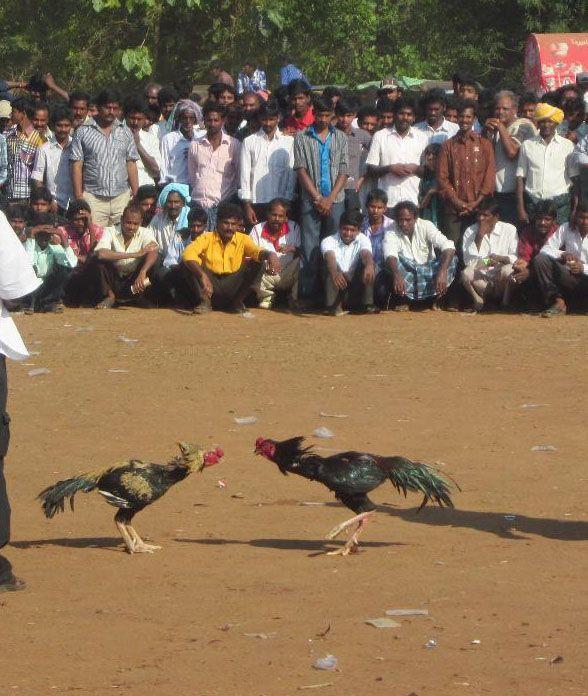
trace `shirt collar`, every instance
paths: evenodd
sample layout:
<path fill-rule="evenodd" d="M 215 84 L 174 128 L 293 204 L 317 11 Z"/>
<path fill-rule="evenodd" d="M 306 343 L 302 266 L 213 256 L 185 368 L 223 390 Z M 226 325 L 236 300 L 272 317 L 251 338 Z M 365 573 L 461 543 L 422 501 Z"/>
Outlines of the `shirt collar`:
<path fill-rule="evenodd" d="M 401 138 L 408 137 L 414 137 L 414 128 L 412 125 L 409 129 L 405 136 L 400 135 L 397 130 L 394 124 L 389 129 L 390 133 L 397 136 Z"/>
<path fill-rule="evenodd" d="M 283 135 L 279 128 L 277 128 L 271 140 L 277 140 L 282 139 Z M 267 141 L 270 141 L 270 139 L 263 130 L 261 127 L 257 132 L 258 135 L 262 138 Z"/>

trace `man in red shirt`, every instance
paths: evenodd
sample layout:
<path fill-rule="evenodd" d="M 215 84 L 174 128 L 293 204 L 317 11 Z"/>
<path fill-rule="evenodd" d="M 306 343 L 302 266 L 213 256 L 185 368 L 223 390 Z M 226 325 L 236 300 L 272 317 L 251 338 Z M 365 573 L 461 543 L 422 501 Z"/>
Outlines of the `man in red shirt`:
<path fill-rule="evenodd" d="M 517 259 L 513 266 L 513 270 L 511 278 L 511 285 L 510 304 L 518 306 L 531 304 L 540 305 L 541 301 L 536 279 L 532 271 L 531 262 L 558 228 L 557 221 L 557 210 L 552 201 L 546 200 L 538 202 L 532 221 L 519 232 L 519 240 L 517 250 Z"/>
<path fill-rule="evenodd" d="M 314 113 L 311 104 L 311 92 L 307 83 L 302 80 L 294 80 L 288 86 L 288 97 L 294 112 L 285 118 L 284 125 L 284 129 L 290 134 L 307 129 L 314 123 Z"/>

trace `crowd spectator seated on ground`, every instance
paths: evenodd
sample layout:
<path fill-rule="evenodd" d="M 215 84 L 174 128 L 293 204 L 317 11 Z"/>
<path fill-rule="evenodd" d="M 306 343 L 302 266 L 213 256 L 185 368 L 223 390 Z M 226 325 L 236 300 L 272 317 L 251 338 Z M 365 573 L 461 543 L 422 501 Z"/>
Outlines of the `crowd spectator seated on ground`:
<path fill-rule="evenodd" d="M 95 99 L 78 87 L 65 92 L 48 73 L 12 85 L 0 101 L 0 204 L 20 241 L 37 260 L 43 283 L 30 307 L 58 311 L 65 305 L 108 307 L 128 303 L 198 309 L 223 308 L 242 314 L 246 303 L 269 309 L 287 307 L 294 311 L 372 311 L 372 307 L 539 310 L 549 317 L 584 309 L 584 204 L 588 198 L 588 130 L 585 100 L 588 76 L 541 96 L 481 86 L 472 75 L 454 74 L 454 97 L 434 88 L 414 99 L 391 75 L 382 79 L 377 97 L 329 85 L 318 95 L 292 57 L 273 75 L 249 60 L 232 76 L 226 64 L 212 67 L 213 81 L 201 98 L 187 81 L 165 86 L 153 81 L 123 96 L 114 88 L 101 89 Z M 219 209 L 231 214 L 217 222 Z M 338 225 L 345 212 L 345 231 Z"/>

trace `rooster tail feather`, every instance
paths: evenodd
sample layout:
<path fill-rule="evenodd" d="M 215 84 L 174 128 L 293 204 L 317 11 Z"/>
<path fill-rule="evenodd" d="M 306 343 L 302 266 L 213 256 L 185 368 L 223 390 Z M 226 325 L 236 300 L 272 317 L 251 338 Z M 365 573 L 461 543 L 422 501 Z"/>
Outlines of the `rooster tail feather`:
<path fill-rule="evenodd" d="M 408 491 L 423 494 L 424 498 L 419 511 L 431 500 L 435 502 L 440 506 L 454 507 L 450 496 L 452 482 L 442 477 L 434 467 L 419 462 L 415 462 L 401 457 L 397 457 L 389 473 L 390 480 L 396 489 L 406 496 Z M 459 486 L 453 482 L 458 490 Z"/>
<path fill-rule="evenodd" d="M 79 491 L 88 492 L 92 490 L 96 487 L 98 481 L 105 472 L 101 471 L 96 473 L 83 474 L 58 482 L 42 491 L 36 498 L 42 501 L 43 512 L 47 518 L 52 518 L 58 512 L 63 512 L 65 508 L 65 500 L 69 499 L 71 510 L 74 511 L 74 496 Z"/>

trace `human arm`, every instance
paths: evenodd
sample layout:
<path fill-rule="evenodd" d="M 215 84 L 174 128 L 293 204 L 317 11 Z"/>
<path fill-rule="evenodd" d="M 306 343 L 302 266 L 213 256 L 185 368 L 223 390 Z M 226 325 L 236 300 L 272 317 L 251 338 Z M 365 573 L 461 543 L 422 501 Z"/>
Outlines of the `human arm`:
<path fill-rule="evenodd" d="M 362 277 L 364 285 L 371 285 L 375 279 L 375 266 L 370 243 L 370 249 L 364 248 L 360 249 L 360 256 L 363 266 L 363 272 Z"/>
<path fill-rule="evenodd" d="M 281 272 L 281 267 L 279 259 L 275 252 L 264 249 L 259 255 L 259 262 L 266 262 L 267 266 L 267 270 L 270 275 L 277 275 Z"/>
<path fill-rule="evenodd" d="M 257 224 L 258 222 L 252 203 L 251 177 L 253 152 L 251 140 L 252 136 L 248 136 L 243 142 L 240 153 L 239 195 L 244 207 L 245 216 L 247 224 L 252 226 Z"/>
<path fill-rule="evenodd" d="M 43 74 L 43 81 L 49 90 L 61 97 L 67 102 L 69 102 L 69 93 L 58 85 L 50 72 Z"/>
<path fill-rule="evenodd" d="M 142 293 L 146 288 L 145 284 L 147 279 L 147 275 L 149 271 L 154 265 L 158 258 L 158 247 L 151 244 L 151 243 L 142 249 L 144 253 L 142 262 L 140 265 L 140 269 L 136 279 L 131 288 L 132 292 L 136 294 Z"/>
<path fill-rule="evenodd" d="M 449 141 L 445 141 L 441 146 L 438 157 L 437 164 L 437 170 L 436 174 L 438 191 L 440 195 L 444 200 L 448 201 L 457 212 L 461 212 L 466 207 L 466 203 L 460 200 L 456 190 L 453 185 L 451 179 L 451 155 L 449 145 Z"/>
<path fill-rule="evenodd" d="M 517 158 L 520 147 L 520 142 L 513 137 L 508 131 L 508 128 L 499 119 L 493 118 L 488 118 L 485 123 L 486 128 L 493 132 L 497 132 L 508 160 L 513 160 Z"/>
<path fill-rule="evenodd" d="M 348 282 L 345 276 L 338 267 L 335 254 L 333 251 L 324 251 L 323 256 L 329 276 L 335 287 L 339 290 L 344 290 L 348 287 Z"/>
<path fill-rule="evenodd" d="M 0 134 L 0 187 L 6 182 L 8 174 L 8 159 L 6 139 Z"/>
<path fill-rule="evenodd" d="M 525 224 L 529 224 L 529 217 L 525 207 L 524 195 L 525 189 L 525 178 L 517 175 L 516 180 L 516 189 L 517 211 L 517 215 L 520 222 Z"/>
<path fill-rule="evenodd" d="M 139 156 L 144 166 L 148 173 L 155 181 L 159 181 L 160 175 L 160 170 L 159 163 L 155 156 L 149 153 L 141 142 L 140 137 L 140 131 L 132 131 L 135 145 Z"/>
<path fill-rule="evenodd" d="M 138 174 L 137 165 L 135 160 L 127 160 L 126 164 L 128 177 L 129 186 L 133 197 L 137 194 L 138 186 L 139 188 L 138 179 Z"/>
<path fill-rule="evenodd" d="M 447 292 L 448 286 L 448 272 L 449 266 L 455 254 L 455 249 L 447 248 L 441 253 L 439 269 L 438 270 L 435 279 L 435 288 L 437 296 L 442 296 Z"/>

